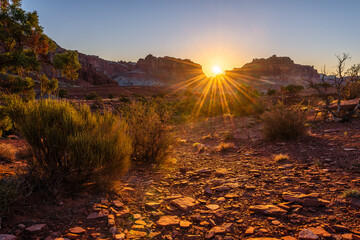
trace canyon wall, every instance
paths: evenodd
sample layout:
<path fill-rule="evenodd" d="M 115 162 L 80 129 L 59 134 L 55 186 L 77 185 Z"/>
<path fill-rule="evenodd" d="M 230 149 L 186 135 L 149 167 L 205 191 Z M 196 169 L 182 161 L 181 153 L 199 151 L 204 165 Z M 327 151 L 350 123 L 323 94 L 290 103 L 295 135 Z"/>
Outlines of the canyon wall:
<path fill-rule="evenodd" d="M 79 77 L 75 82 L 76 85 L 84 86 L 103 85 L 126 86 L 169 86 L 180 83 L 193 78 L 203 79 L 207 79 L 202 70 L 202 66 L 187 59 L 181 59 L 170 57 L 156 57 L 149 55 L 143 59 L 139 59 L 136 63 L 120 61 L 116 62 L 102 59 L 97 56 L 89 55 L 78 53 L 81 66 L 79 73 Z M 304 85 L 309 81 L 319 81 L 319 75 L 313 67 L 296 64 L 288 57 L 279 57 L 275 56 L 265 59 L 256 59 L 240 68 L 234 68 L 233 70 L 224 72 L 227 76 L 240 83 L 252 86 L 261 91 L 265 91 L 270 88 L 278 89 L 282 86 L 291 84 Z M 54 71 L 45 66 L 42 71 L 51 77 L 56 77 L 65 82 L 72 82 L 61 78 L 59 71 Z M 51 63 L 53 55 L 49 54 L 43 62 Z M 66 51 L 60 47 L 55 51 L 59 53 Z"/>
<path fill-rule="evenodd" d="M 307 85 L 309 81 L 318 82 L 320 77 L 316 69 L 312 66 L 296 64 L 288 57 L 278 57 L 274 55 L 266 59 L 263 58 L 259 59 L 255 59 L 251 62 L 246 64 L 240 68 L 235 68 L 230 71 L 226 71 L 225 74 L 239 82 L 241 82 L 254 87 L 261 91 L 265 91 L 270 88 L 276 89 L 280 89 L 281 86 L 292 84 L 299 85 Z"/>

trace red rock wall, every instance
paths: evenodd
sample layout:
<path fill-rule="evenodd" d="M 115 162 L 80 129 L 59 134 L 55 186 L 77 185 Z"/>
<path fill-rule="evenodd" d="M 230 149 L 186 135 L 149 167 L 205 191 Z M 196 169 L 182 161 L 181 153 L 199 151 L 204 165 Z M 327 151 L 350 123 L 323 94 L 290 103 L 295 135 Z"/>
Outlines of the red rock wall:
<path fill-rule="evenodd" d="M 250 63 L 245 64 L 242 68 L 236 68 L 230 71 L 228 71 L 225 73 L 239 81 L 243 81 L 247 84 L 255 87 L 261 90 L 266 90 L 269 88 L 273 88 L 277 89 L 281 87 L 280 86 L 292 84 L 299 85 L 306 85 L 310 81 L 318 81 L 320 76 L 317 71 L 314 67 L 310 66 L 296 64 L 288 57 L 276 57 L 275 55 L 267 59 L 255 59 Z"/>
<path fill-rule="evenodd" d="M 176 83 L 198 76 L 205 77 L 200 64 L 193 63 L 192 61 L 173 58 L 171 57 L 159 57 L 159 58 L 149 55 L 144 59 L 139 59 L 136 65 L 136 67 L 153 76 L 156 76 L 159 80 L 165 84 L 169 84 Z"/>

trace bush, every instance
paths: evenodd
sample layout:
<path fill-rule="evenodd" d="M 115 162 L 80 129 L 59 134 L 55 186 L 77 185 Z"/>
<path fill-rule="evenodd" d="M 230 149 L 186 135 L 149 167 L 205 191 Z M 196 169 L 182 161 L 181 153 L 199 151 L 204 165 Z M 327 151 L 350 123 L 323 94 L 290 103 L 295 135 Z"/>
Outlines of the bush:
<path fill-rule="evenodd" d="M 61 89 L 63 88 L 59 89 L 58 94 L 59 97 L 62 98 L 66 98 L 68 95 L 69 91 L 65 89 Z"/>
<path fill-rule="evenodd" d="M 347 189 L 349 190 L 345 190 L 343 194 L 344 197 L 347 198 L 356 198 L 360 199 L 360 191 L 355 189 Z"/>
<path fill-rule="evenodd" d="M 281 91 L 284 92 L 286 92 L 294 94 L 299 92 L 305 88 L 301 85 L 297 85 L 291 84 L 290 85 L 284 86 L 281 87 Z"/>
<path fill-rule="evenodd" d="M 121 95 L 118 100 L 121 102 L 126 103 L 132 102 L 131 101 L 129 97 L 130 96 L 122 95 Z"/>
<path fill-rule="evenodd" d="M 7 108 L 9 117 L 12 119 L 16 127 L 27 141 L 33 150 L 35 157 L 29 164 L 31 168 L 30 175 L 50 183 L 61 184 L 104 183 L 110 183 L 112 178 L 120 174 L 127 166 L 132 151 L 131 140 L 128 134 L 127 124 L 123 121 L 121 121 L 112 114 L 107 112 L 102 115 L 96 113 L 92 113 L 87 105 L 80 106 L 78 110 L 69 103 L 64 101 L 50 100 L 41 100 L 37 102 L 28 103 L 24 103 L 17 98 L 12 98 Z"/>
<path fill-rule="evenodd" d="M 298 106 L 291 107 L 289 108 L 281 105 L 276 107 L 272 111 L 268 112 L 263 115 L 263 131 L 266 139 L 271 141 L 280 140 L 289 140 L 294 139 L 305 134 L 306 130 L 305 122 L 306 120 L 305 114 L 302 112 Z"/>
<path fill-rule="evenodd" d="M 275 154 L 277 155 L 273 156 L 275 162 L 280 163 L 281 163 L 289 161 L 289 156 L 287 154 L 283 154 L 281 153 L 279 154 Z"/>
<path fill-rule="evenodd" d="M 342 92 L 343 98 L 347 100 L 355 99 L 360 97 L 360 80 L 352 82 L 345 86 Z"/>
<path fill-rule="evenodd" d="M 220 144 L 215 147 L 215 151 L 219 152 L 224 153 L 228 151 L 236 148 L 235 144 L 231 142 L 227 143 L 221 142 Z"/>
<path fill-rule="evenodd" d="M 87 100 L 101 100 L 102 98 L 95 92 L 91 92 L 89 93 L 85 96 L 86 101 Z"/>
<path fill-rule="evenodd" d="M 235 137 L 233 132 L 226 131 L 222 133 L 224 134 L 223 137 L 224 141 L 232 141 L 236 138 Z"/>
<path fill-rule="evenodd" d="M 154 103 L 149 103 L 133 102 L 130 106 L 128 111 L 125 113 L 128 121 L 133 142 L 133 149 L 134 149 L 132 157 L 133 161 L 147 163 L 161 163 L 167 158 L 170 153 L 175 140 L 174 136 L 170 133 L 168 123 L 170 119 L 170 116 L 167 110 L 161 111 L 159 110 Z"/>
<path fill-rule="evenodd" d="M 14 176 L 12 177 L 11 177 L 0 179 L 0 215 L 4 214 L 10 207 L 20 200 L 24 198 L 31 193 L 32 190 L 23 176 Z"/>
<path fill-rule="evenodd" d="M 4 132 L 6 132 L 12 130 L 13 126 L 13 125 L 9 117 L 5 115 L 7 114 L 5 112 L 4 114 L 4 109 L 1 105 L 0 108 L 0 137 L 2 137 Z"/>
<path fill-rule="evenodd" d="M 266 94 L 269 96 L 275 95 L 277 92 L 275 89 L 268 89 Z"/>

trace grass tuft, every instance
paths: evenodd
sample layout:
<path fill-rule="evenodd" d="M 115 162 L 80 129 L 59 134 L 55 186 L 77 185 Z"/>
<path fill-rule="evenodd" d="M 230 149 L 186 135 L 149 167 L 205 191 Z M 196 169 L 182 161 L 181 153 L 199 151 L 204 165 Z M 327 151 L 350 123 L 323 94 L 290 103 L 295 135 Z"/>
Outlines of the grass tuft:
<path fill-rule="evenodd" d="M 273 159 L 274 159 L 275 162 L 285 162 L 289 160 L 289 156 L 287 154 L 283 154 L 282 153 L 274 155 Z"/>
<path fill-rule="evenodd" d="M 345 190 L 343 193 L 343 196 L 346 198 L 355 198 L 360 199 L 360 191 L 356 189 L 347 189 L 349 190 Z"/>

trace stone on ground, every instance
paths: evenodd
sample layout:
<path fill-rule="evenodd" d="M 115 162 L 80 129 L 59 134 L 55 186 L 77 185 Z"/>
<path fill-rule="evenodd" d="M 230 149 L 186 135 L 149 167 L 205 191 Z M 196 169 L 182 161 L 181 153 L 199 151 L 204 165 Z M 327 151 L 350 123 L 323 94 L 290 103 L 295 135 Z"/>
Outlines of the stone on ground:
<path fill-rule="evenodd" d="M 176 216 L 163 216 L 155 223 L 160 227 L 165 227 L 178 225 L 180 221 L 178 217 Z"/>

